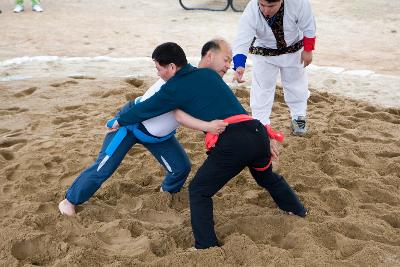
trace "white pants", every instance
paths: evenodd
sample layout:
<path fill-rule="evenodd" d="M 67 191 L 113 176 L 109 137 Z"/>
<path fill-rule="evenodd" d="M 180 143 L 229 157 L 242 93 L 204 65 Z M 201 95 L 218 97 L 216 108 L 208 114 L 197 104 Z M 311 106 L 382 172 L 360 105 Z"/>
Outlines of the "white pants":
<path fill-rule="evenodd" d="M 306 116 L 307 102 L 310 93 L 308 89 L 308 82 L 305 69 L 301 63 L 301 49 L 295 53 L 287 54 L 276 56 L 268 56 L 253 55 L 253 68 L 252 83 L 250 97 L 250 105 L 253 118 L 260 120 L 264 124 L 270 124 L 270 116 L 274 100 L 277 77 L 280 70 L 281 80 L 283 86 L 284 98 L 289 108 L 292 119 L 302 116 Z"/>

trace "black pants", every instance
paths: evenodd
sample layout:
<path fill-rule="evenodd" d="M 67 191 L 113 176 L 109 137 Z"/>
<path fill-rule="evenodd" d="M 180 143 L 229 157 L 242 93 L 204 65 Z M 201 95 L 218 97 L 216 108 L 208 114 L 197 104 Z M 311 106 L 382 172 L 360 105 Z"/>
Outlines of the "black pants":
<path fill-rule="evenodd" d="M 191 220 L 193 232 L 195 240 L 195 247 L 201 249 L 218 246 L 218 242 L 214 229 L 212 196 L 218 192 L 227 182 L 241 172 L 245 167 L 249 167 L 253 177 L 259 185 L 268 191 L 280 209 L 292 212 L 297 215 L 304 217 L 306 213 L 306 210 L 294 192 L 287 183 L 282 176 L 272 172 L 272 165 L 266 171 L 256 171 L 252 167 L 263 167 L 269 162 L 270 156 L 270 149 L 269 138 L 263 125 L 258 120 L 253 120 L 229 125 L 219 139 L 216 145 L 210 152 L 208 157 L 199 169 L 191 182 L 189 187 Z"/>

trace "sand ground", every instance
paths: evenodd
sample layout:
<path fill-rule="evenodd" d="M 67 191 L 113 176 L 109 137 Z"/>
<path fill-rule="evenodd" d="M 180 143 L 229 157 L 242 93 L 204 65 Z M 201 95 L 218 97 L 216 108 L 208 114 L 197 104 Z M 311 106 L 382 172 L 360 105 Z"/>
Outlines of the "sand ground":
<path fill-rule="evenodd" d="M 125 101 L 142 94 L 156 79 L 152 63 L 148 57 L 156 45 L 165 41 L 175 41 L 181 44 L 192 61 L 196 62 L 201 44 L 215 36 L 221 36 L 232 42 L 240 14 L 229 11 L 221 13 L 182 10 L 177 1 L 43 1 L 44 13 L 38 14 L 27 9 L 23 14 L 12 14 L 12 1 L 0 0 L 1 15 L 0 47 L 0 266 L 7 266 L 338 266 L 400 266 L 400 62 L 399 35 L 400 3 L 393 1 L 328 1 L 312 0 L 318 27 L 318 40 L 313 65 L 308 69 L 312 94 L 309 101 L 310 133 L 304 138 L 291 136 L 288 126 L 289 113 L 281 91 L 277 90 L 272 120 L 274 127 L 284 132 L 287 138 L 282 146 L 279 161 L 274 163 L 274 169 L 286 178 L 310 211 L 309 216 L 304 219 L 280 213 L 269 195 L 255 184 L 247 170 L 237 176 L 214 197 L 216 231 L 223 246 L 201 251 L 190 251 L 193 244 L 188 204 L 188 183 L 205 158 L 202 134 L 182 128 L 177 133 L 193 164 L 193 169 L 182 192 L 173 195 L 157 192 L 163 177 L 163 170 L 142 146 L 135 145 L 117 171 L 88 202 L 78 208 L 78 215 L 72 219 L 58 214 L 57 203 L 63 198 L 65 191 L 78 174 L 92 162 L 98 151 L 105 132 L 104 124 Z M 245 107 L 249 110 L 250 65 L 246 84 L 239 86 L 230 83 L 232 72 L 227 75 L 226 80 Z"/>

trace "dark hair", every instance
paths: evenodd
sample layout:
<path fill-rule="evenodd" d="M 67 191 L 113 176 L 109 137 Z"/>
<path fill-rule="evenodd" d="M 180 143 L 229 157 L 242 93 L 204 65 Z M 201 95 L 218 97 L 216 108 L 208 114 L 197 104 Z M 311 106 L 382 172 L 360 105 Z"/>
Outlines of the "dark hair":
<path fill-rule="evenodd" d="M 182 67 L 186 65 L 187 61 L 186 56 L 183 50 L 178 44 L 171 42 L 166 42 L 156 47 L 152 54 L 152 59 L 158 62 L 161 66 L 165 66 L 171 63 L 173 63 L 178 67 Z"/>
<path fill-rule="evenodd" d="M 208 51 L 213 50 L 220 50 L 221 48 L 219 42 L 216 40 L 211 40 L 209 41 L 203 45 L 201 52 L 201 57 L 204 57 L 207 53 Z"/>

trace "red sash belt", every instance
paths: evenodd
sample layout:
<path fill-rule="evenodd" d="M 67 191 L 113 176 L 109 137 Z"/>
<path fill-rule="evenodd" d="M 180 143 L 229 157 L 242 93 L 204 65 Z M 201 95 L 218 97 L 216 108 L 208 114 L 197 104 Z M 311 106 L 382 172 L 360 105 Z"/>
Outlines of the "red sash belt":
<path fill-rule="evenodd" d="M 237 123 L 250 120 L 253 120 L 253 118 L 246 114 L 238 114 L 240 115 L 235 115 L 227 118 L 222 121 L 229 123 L 227 124 Z M 211 150 L 215 145 L 218 141 L 219 135 L 208 133 L 207 133 L 205 137 L 205 144 L 207 151 Z M 265 127 L 270 138 L 282 143 L 284 139 L 284 137 L 283 133 L 275 131 L 272 128 L 268 123 Z M 268 164 L 264 167 L 260 168 L 253 168 L 258 171 L 263 171 L 267 169 L 271 165 L 272 161 L 271 159 Z"/>
<path fill-rule="evenodd" d="M 211 150 L 211 148 L 213 148 L 217 142 L 219 137 L 219 135 L 210 133 L 206 133 L 205 140 L 205 144 L 207 151 Z M 251 120 L 253 119 L 249 116 L 245 114 L 238 114 L 240 115 L 235 115 L 227 118 L 222 121 L 229 123 L 228 124 L 241 122 Z"/>

